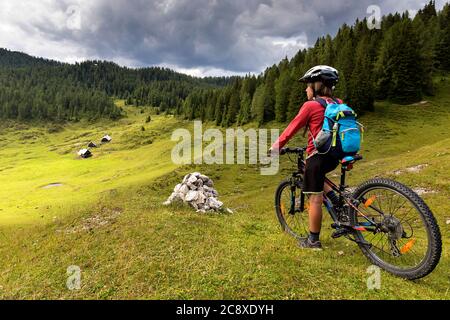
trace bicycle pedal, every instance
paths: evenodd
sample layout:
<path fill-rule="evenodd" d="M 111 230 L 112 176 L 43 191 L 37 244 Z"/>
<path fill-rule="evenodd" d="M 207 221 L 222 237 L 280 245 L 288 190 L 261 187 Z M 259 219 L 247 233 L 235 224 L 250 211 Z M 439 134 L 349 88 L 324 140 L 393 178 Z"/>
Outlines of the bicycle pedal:
<path fill-rule="evenodd" d="M 348 234 L 352 233 L 352 230 L 347 228 L 340 228 L 342 229 L 337 229 L 336 231 L 332 233 L 331 237 L 334 239 L 336 239 Z"/>

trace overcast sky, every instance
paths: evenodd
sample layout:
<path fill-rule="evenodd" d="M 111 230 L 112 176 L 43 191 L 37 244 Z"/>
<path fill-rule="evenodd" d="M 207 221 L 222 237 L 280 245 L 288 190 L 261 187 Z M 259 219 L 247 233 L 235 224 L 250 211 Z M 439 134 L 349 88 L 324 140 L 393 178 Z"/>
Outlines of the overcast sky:
<path fill-rule="evenodd" d="M 21 51 L 33 55 L 69 62 L 91 59 L 111 60 L 121 65 L 133 67 L 160 65 L 197 76 L 257 73 L 286 56 L 291 57 L 300 49 L 313 44 L 317 37 L 329 33 L 333 35 L 344 22 L 352 24 L 356 18 L 368 17 L 373 13 L 367 13 L 369 5 L 378 5 L 382 14 L 398 11 L 414 11 L 424 6 L 425 0 L 307 0 L 110 0 L 0 0 L 0 47 Z M 446 0 L 436 0 L 437 7 L 441 9 Z"/>

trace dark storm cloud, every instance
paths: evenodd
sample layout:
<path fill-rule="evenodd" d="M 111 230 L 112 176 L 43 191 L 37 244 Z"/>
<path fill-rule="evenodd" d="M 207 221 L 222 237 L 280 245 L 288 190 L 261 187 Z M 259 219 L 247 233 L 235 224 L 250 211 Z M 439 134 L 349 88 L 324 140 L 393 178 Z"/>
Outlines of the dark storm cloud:
<path fill-rule="evenodd" d="M 30 1 L 11 2 L 7 5 L 1 4 L 4 14 L 0 16 L 4 29 L 19 32 L 26 37 L 23 41 L 32 41 L 23 49 L 29 49 L 32 43 L 32 53 L 47 52 L 54 46 L 54 56 L 64 60 L 88 58 L 98 58 L 107 59 L 134 66 L 165 65 L 188 70 L 193 69 L 208 70 L 209 68 L 234 72 L 260 72 L 267 66 L 278 61 L 286 55 L 291 55 L 301 48 L 314 43 L 317 37 L 329 33 L 333 34 L 344 22 L 352 24 L 356 18 L 366 18 L 368 5 L 379 4 L 383 14 L 395 11 L 416 10 L 423 6 L 423 1 L 402 1 L 344 0 L 336 1 L 326 0 L 314 1 L 292 0 L 196 0 L 112 1 L 100 0 L 94 1 L 68 0 L 64 1 L 48 0 L 40 4 Z M 8 35 L 0 35 L 0 45 L 8 47 Z M 21 42 L 10 40 L 17 47 Z"/>

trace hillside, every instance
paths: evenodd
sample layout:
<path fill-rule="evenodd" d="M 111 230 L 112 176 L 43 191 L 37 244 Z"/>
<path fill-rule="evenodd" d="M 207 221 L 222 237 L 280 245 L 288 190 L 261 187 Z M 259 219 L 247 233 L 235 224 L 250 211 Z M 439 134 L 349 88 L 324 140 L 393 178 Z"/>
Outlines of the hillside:
<path fill-rule="evenodd" d="M 8 50 L 4 48 L 0 48 L 0 68 L 19 68 L 35 66 L 57 66 L 62 64 L 59 62 L 42 58 L 34 57 L 29 55 L 25 53 L 14 51 Z"/>
<path fill-rule="evenodd" d="M 442 232 L 444 244 L 441 262 L 430 276 L 415 282 L 405 281 L 382 272 L 382 289 L 368 292 L 366 285 L 368 262 L 355 245 L 343 239 L 335 240 L 330 239 L 329 218 L 324 221 L 323 243 L 326 250 L 320 253 L 304 252 L 298 249 L 294 240 L 280 231 L 273 208 L 273 195 L 278 183 L 291 171 L 292 163 L 283 158 L 281 173 L 274 177 L 261 176 L 256 166 L 174 166 L 169 159 L 173 143 L 169 139 L 173 129 L 193 125 L 170 116 L 151 114 L 152 122 L 145 122 L 150 110 L 124 106 L 122 101 L 118 102 L 128 116 L 115 122 L 103 120 L 94 125 L 83 121 L 66 125 L 56 132 L 47 128 L 8 122 L 2 124 L 2 146 L 0 150 L 0 184 L 9 186 L 0 191 L 0 288 L 0 298 L 129 299 L 135 298 L 158 299 L 419 299 L 449 299 L 448 267 L 450 263 L 449 238 L 444 236 L 450 232 L 449 198 L 450 144 L 447 129 L 450 118 L 450 79 L 436 80 L 437 97 L 427 97 L 426 103 L 404 106 L 377 102 L 374 112 L 366 113 L 360 120 L 368 127 L 363 152 L 365 159 L 350 173 L 349 184 L 354 186 L 375 175 L 394 178 L 424 192 L 423 197 L 435 214 Z M 162 203 L 185 174 L 198 170 L 213 178 L 221 198 L 236 213 L 227 215 L 200 215 L 184 207 L 162 207 Z M 105 132 L 111 134 L 114 142 L 93 151 L 94 157 L 87 160 L 76 159 L 75 151 L 91 140 L 97 141 Z M 82 274 L 81 291 L 71 291 L 66 288 L 67 268 L 72 265 L 80 266 Z M 427 164 L 419 173 L 407 172 L 404 168 Z M 291 146 L 305 144 L 298 136 Z M 271 128 L 285 125 L 270 123 Z"/>
<path fill-rule="evenodd" d="M 160 112 L 175 112 L 191 92 L 197 89 L 214 89 L 229 84 L 233 78 L 219 77 L 195 78 L 166 68 L 154 67 L 135 69 L 122 67 L 112 62 L 104 61 L 86 61 L 81 63 L 69 64 L 30 56 L 24 53 L 0 49 L 0 119 L 8 119 L 24 121 L 36 120 L 57 122 L 70 121 L 77 121 L 81 119 L 95 120 L 102 118 L 119 119 L 122 111 L 113 104 L 114 98 L 125 99 L 128 105 L 144 105 L 159 108 Z"/>

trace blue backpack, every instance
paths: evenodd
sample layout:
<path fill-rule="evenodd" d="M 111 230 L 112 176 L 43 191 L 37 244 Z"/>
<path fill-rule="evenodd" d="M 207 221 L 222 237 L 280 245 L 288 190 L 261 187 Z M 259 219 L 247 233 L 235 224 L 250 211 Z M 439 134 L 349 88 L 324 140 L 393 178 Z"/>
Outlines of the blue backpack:
<path fill-rule="evenodd" d="M 333 155 L 337 158 L 341 159 L 347 156 L 353 156 L 360 150 L 364 126 L 356 121 L 357 115 L 347 104 L 339 103 L 331 99 L 327 101 L 324 99 L 320 98 L 315 100 L 320 103 L 325 109 L 325 116 L 322 130 L 313 138 L 313 142 L 319 154 L 325 154 L 329 153 Z"/>

